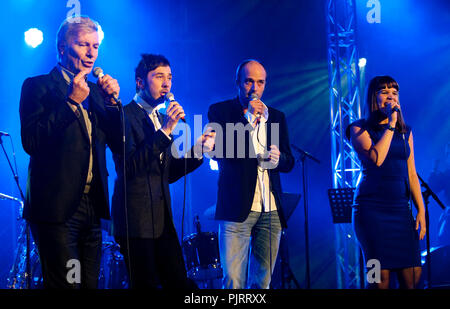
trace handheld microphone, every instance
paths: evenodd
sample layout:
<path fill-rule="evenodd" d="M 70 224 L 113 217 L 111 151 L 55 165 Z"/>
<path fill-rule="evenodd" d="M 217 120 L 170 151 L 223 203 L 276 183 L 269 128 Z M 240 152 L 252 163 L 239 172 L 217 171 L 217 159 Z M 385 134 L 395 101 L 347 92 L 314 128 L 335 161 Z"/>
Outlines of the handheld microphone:
<path fill-rule="evenodd" d="M 10 134 L 6 132 L 0 131 L 0 136 L 10 136 Z"/>
<path fill-rule="evenodd" d="M 250 96 L 250 101 L 257 100 L 259 99 L 258 95 L 256 93 L 252 93 Z"/>
<path fill-rule="evenodd" d="M 250 96 L 250 101 L 260 100 L 259 99 L 259 98 L 257 94 L 256 93 L 252 93 Z M 259 111 L 256 115 L 258 119 L 258 123 L 261 117 L 261 113 Z"/>
<path fill-rule="evenodd" d="M 398 107 L 394 107 L 392 110 L 396 112 L 400 112 L 400 109 Z"/>
<path fill-rule="evenodd" d="M 175 101 L 173 93 L 169 92 L 165 95 L 165 100 L 168 104 L 167 105 L 171 104 L 170 103 L 170 102 Z M 184 117 L 180 118 L 180 120 L 182 120 L 185 124 L 186 122 L 186 121 Z"/>
<path fill-rule="evenodd" d="M 102 78 L 104 75 L 103 71 L 100 67 L 96 67 L 95 69 L 94 67 L 93 73 L 94 77 L 98 78 Z M 117 93 L 114 92 L 112 95 L 112 97 L 116 103 L 117 105 L 121 106 L 121 102 L 120 98 L 119 98 Z"/>

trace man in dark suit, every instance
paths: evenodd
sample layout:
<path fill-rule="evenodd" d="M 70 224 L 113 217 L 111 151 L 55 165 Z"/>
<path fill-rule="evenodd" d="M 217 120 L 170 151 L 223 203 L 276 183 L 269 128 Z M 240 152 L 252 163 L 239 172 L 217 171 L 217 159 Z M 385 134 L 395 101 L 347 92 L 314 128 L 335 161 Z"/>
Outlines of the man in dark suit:
<path fill-rule="evenodd" d="M 135 76 L 137 93 L 132 101 L 123 108 L 127 121 L 126 164 L 126 187 L 124 189 L 123 156 L 115 155 L 114 159 L 116 164 L 117 176 L 112 202 L 112 213 L 115 238 L 120 245 L 128 270 L 132 288 L 191 288 L 186 272 L 181 249 L 172 219 L 171 202 L 169 184 L 194 170 L 202 164 L 203 151 L 208 152 L 214 146 L 214 134 L 208 132 L 202 135 L 190 152 L 190 158 L 185 159 L 172 152 L 173 137 L 172 132 L 180 119 L 185 116 L 182 106 L 176 101 L 170 102 L 164 117 L 158 112 L 158 105 L 164 104 L 165 97 L 170 91 L 172 84 L 172 74 L 170 64 L 163 55 L 144 54 L 136 69 Z M 126 191 L 126 200 L 122 193 Z"/>
<path fill-rule="evenodd" d="M 111 98 L 114 93 L 118 95 L 120 90 L 117 80 L 107 75 L 100 79 L 97 85 L 86 80 L 93 67 L 98 55 L 98 24 L 89 18 L 80 16 L 66 19 L 61 25 L 57 39 L 58 64 L 50 73 L 26 79 L 23 84 L 20 102 L 21 133 L 23 148 L 30 156 L 26 198 L 23 216 L 30 224 L 32 235 L 38 248 L 45 288 L 97 288 L 101 249 L 101 239 L 100 218 L 109 219 L 109 209 L 105 153 L 106 143 L 114 150 L 120 149 L 120 117 L 114 102 Z"/>
<path fill-rule="evenodd" d="M 257 60 L 247 60 L 239 64 L 236 75 L 236 82 L 238 90 L 238 98 L 211 105 L 208 112 L 209 122 L 218 124 L 224 131 L 222 141 L 217 133 L 216 146 L 222 143 L 224 153 L 214 153 L 219 166 L 218 192 L 215 219 L 221 221 L 219 227 L 219 242 L 221 261 L 224 270 L 223 287 L 240 289 L 245 288 L 268 288 L 278 251 L 282 226 L 286 226 L 280 198 L 282 192 L 279 172 L 288 172 L 294 167 L 294 159 L 291 153 L 285 116 L 282 112 L 267 106 L 260 100 L 264 91 L 266 82 L 266 70 Z"/>

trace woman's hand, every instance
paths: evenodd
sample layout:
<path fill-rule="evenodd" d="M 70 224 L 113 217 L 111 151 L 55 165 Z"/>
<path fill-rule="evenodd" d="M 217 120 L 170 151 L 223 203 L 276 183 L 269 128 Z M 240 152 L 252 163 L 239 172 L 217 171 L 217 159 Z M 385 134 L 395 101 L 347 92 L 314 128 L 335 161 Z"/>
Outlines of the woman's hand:
<path fill-rule="evenodd" d="M 420 231 L 419 238 L 421 241 L 424 237 L 426 233 L 426 226 L 425 215 L 424 211 L 420 211 L 417 213 L 416 220 L 416 224 L 415 229 L 418 230 L 420 225 Z"/>
<path fill-rule="evenodd" d="M 396 108 L 400 110 L 400 106 L 398 102 L 394 102 L 390 101 L 388 102 L 386 102 L 386 104 L 383 110 L 383 114 L 384 112 L 388 117 L 388 122 L 390 126 L 395 127 L 396 124 L 398 119 L 398 113 L 392 109 Z"/>

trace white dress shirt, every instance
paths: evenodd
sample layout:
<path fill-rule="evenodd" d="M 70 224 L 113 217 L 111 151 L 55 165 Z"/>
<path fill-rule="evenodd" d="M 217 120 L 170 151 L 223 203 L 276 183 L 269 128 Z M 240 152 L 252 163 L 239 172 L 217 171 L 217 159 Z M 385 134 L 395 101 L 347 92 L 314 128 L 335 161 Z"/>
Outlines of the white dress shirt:
<path fill-rule="evenodd" d="M 268 170 L 261 167 L 261 163 L 258 161 L 257 176 L 257 181 L 251 210 L 258 212 L 266 212 L 273 211 L 277 209 L 274 196 L 272 192 L 270 192 L 270 182 L 268 172 Z M 256 116 L 247 111 L 244 116 L 254 128 L 250 133 L 255 153 L 258 157 L 264 155 L 266 148 L 268 148 L 267 141 L 267 127 L 266 125 L 269 115 L 267 106 L 264 105 L 264 111 L 258 122 Z"/>

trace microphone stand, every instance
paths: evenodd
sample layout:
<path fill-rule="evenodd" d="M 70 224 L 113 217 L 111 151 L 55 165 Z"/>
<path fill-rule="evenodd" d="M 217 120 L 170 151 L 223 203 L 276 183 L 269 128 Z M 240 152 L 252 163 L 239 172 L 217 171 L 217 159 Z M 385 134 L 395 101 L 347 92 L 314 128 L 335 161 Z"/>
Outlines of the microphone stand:
<path fill-rule="evenodd" d="M 26 225 L 25 224 L 26 244 L 26 271 L 25 275 L 26 279 L 26 288 L 29 289 L 31 288 L 31 277 L 30 256 L 30 228 L 28 223 L 25 219 Z M 3 142 L 0 135 L 0 144 L 4 153 L 8 163 L 12 172 L 22 200 L 22 201 L 26 200 L 22 190 L 20 186 L 18 174 L 14 170 L 3 144 Z"/>
<path fill-rule="evenodd" d="M 309 153 L 296 146 L 293 144 L 291 144 L 291 147 L 300 154 L 300 158 L 296 161 L 301 161 L 302 165 L 302 177 L 303 189 L 304 209 L 305 223 L 304 221 L 305 241 L 305 246 L 306 268 L 306 288 L 309 289 L 311 288 L 310 269 L 309 245 L 308 218 L 308 206 L 307 189 L 308 183 L 307 185 L 306 157 L 314 161 L 319 164 L 321 162 Z"/>
<path fill-rule="evenodd" d="M 441 208 L 445 210 L 445 206 L 431 189 L 427 183 L 422 179 L 418 173 L 417 174 L 423 188 L 426 190 L 422 193 L 425 201 L 425 209 L 426 229 L 427 233 L 426 234 L 426 238 L 427 254 L 426 258 L 427 266 L 427 276 L 428 284 L 427 288 L 431 288 L 432 287 L 431 280 L 431 260 L 430 251 L 429 220 L 429 214 L 428 209 L 429 199 L 430 195 L 438 204 Z"/>

